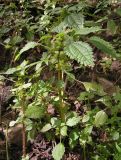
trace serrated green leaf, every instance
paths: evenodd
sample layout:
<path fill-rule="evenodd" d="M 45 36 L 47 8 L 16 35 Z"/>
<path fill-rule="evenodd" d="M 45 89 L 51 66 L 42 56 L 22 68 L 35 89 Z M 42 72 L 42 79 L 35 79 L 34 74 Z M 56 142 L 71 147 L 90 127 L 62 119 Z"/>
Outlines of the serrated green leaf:
<path fill-rule="evenodd" d="M 116 52 L 112 45 L 113 44 L 111 44 L 108 42 L 98 37 L 94 36 L 90 38 L 91 43 L 97 47 L 99 49 L 105 53 L 106 53 L 111 56 L 116 57 Z"/>
<path fill-rule="evenodd" d="M 0 35 L 4 34 L 10 31 L 10 28 L 8 28 L 4 26 L 3 25 L 0 29 Z"/>
<path fill-rule="evenodd" d="M 65 152 L 65 148 L 63 144 L 62 143 L 58 143 L 60 144 L 57 144 L 54 148 L 52 152 L 52 157 L 53 155 L 54 160 L 61 160 Z"/>
<path fill-rule="evenodd" d="M 37 46 L 39 44 L 35 42 L 29 42 L 20 50 L 20 54 L 21 54 L 26 51 Z"/>
<path fill-rule="evenodd" d="M 102 111 L 97 112 L 96 116 L 95 117 L 95 123 L 96 127 L 100 127 L 101 126 L 107 121 L 108 117 L 106 113 L 102 110 Z"/>
<path fill-rule="evenodd" d="M 63 22 L 65 21 L 62 22 L 57 26 L 52 29 L 51 32 L 61 33 L 62 32 L 66 29 L 67 26 L 68 25 Z"/>
<path fill-rule="evenodd" d="M 52 29 L 51 32 L 56 32 L 57 33 L 64 32 L 67 27 L 70 28 L 79 29 L 83 27 L 84 21 L 84 16 L 80 13 L 72 13 L 68 15 L 67 15 L 63 21 L 57 26 Z"/>
<path fill-rule="evenodd" d="M 80 121 L 80 117 L 72 117 L 74 118 L 69 118 L 66 123 L 66 125 L 71 127 L 77 125 Z"/>
<path fill-rule="evenodd" d="M 89 27 L 81 28 L 75 32 L 75 35 L 86 35 L 91 33 L 95 33 L 96 32 L 101 31 L 101 28 L 97 26 L 96 27 L 92 27 L 88 28 Z"/>
<path fill-rule="evenodd" d="M 45 125 L 41 130 L 42 133 L 49 131 L 52 127 L 50 123 L 49 123 Z"/>
<path fill-rule="evenodd" d="M 78 29 L 83 27 L 84 21 L 84 16 L 80 13 L 72 13 L 66 17 L 64 21 L 66 25 L 67 23 L 68 27 L 74 28 Z"/>
<path fill-rule="evenodd" d="M 26 111 L 25 114 L 28 118 L 38 119 L 42 117 L 43 117 L 44 113 L 44 108 L 41 106 L 37 106 L 31 105 L 33 106 L 29 106 Z"/>
<path fill-rule="evenodd" d="M 65 49 L 64 50 L 67 55 L 72 59 L 76 60 L 77 61 L 82 65 L 87 66 L 93 66 L 94 64 L 94 62 L 92 48 L 89 46 L 90 45 L 84 42 L 78 41 L 79 42 L 74 42 L 70 44 L 66 45 Z"/>

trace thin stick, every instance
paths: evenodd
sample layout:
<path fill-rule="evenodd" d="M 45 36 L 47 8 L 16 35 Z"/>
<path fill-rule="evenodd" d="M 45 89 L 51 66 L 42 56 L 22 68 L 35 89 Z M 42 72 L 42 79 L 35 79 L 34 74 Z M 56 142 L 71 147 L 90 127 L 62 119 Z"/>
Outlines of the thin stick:
<path fill-rule="evenodd" d="M 22 125 L 23 125 L 22 130 L 22 146 L 23 154 L 23 158 L 27 157 L 26 156 L 26 127 L 25 126 L 24 119 Z M 23 118 L 25 115 L 25 109 L 24 106 L 25 105 L 24 101 L 25 103 L 24 98 L 22 98 L 22 106 Z"/>
<path fill-rule="evenodd" d="M 5 136 L 6 150 L 6 160 L 9 160 L 9 156 L 8 145 L 8 124 L 2 122 L 1 125 L 5 125 L 6 129 Z M 3 129 L 3 128 L 2 127 L 2 129 Z"/>
<path fill-rule="evenodd" d="M 7 160 L 9 160 L 9 156 L 8 147 L 8 125 L 6 125 L 6 156 Z"/>
<path fill-rule="evenodd" d="M 2 110 L 1 101 L 0 104 L 0 124 L 2 127 Z"/>
<path fill-rule="evenodd" d="M 23 155 L 24 159 L 26 156 L 26 131 L 25 124 L 23 122 L 22 135 L 22 141 L 23 145 L 22 143 Z"/>

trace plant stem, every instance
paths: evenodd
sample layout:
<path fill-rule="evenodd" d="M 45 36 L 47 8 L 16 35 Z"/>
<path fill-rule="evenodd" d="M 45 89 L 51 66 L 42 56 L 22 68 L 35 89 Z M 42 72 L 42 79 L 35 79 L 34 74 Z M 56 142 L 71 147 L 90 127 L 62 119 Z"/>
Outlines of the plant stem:
<path fill-rule="evenodd" d="M 26 128 L 24 123 L 24 119 L 22 125 L 23 125 L 22 130 L 22 146 L 23 154 L 23 158 L 27 157 L 26 156 Z M 25 111 L 24 104 L 25 106 L 24 102 L 25 102 L 23 97 L 22 102 L 22 106 L 23 118 L 25 117 L 24 114 L 25 116 Z"/>
<path fill-rule="evenodd" d="M 83 148 L 84 160 L 86 160 L 86 155 L 85 144 Z"/>
<path fill-rule="evenodd" d="M 59 88 L 58 91 L 59 96 L 60 106 L 59 111 L 60 109 L 60 115 L 62 120 L 65 121 L 64 107 L 63 96 L 64 91 L 63 88 Z M 60 62 L 60 53 L 59 51 L 58 58 L 58 81 L 62 81 L 63 79 L 63 73 L 61 69 Z"/>

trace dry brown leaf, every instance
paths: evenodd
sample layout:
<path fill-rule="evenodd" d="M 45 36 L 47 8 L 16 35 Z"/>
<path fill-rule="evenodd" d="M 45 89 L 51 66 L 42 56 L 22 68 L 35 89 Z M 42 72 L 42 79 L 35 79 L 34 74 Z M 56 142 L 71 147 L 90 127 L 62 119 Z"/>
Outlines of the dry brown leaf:
<path fill-rule="evenodd" d="M 116 60 L 117 61 L 113 61 L 111 67 L 111 71 L 117 71 L 121 69 L 121 62 L 120 62 Z"/>
<path fill-rule="evenodd" d="M 117 87 L 110 81 L 104 78 L 100 77 L 97 78 L 97 79 L 100 84 L 102 85 L 104 92 L 105 92 L 109 95 L 113 95 L 113 93 L 117 92 Z"/>

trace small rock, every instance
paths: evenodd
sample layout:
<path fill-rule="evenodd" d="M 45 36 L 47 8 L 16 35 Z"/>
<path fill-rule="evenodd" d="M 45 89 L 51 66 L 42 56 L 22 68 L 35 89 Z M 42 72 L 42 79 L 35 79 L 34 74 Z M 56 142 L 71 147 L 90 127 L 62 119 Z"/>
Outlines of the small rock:
<path fill-rule="evenodd" d="M 12 144 L 16 144 L 17 146 L 21 146 L 22 144 L 22 124 L 19 124 L 9 129 L 8 130 L 8 134 L 7 132 L 8 138 L 8 143 Z M 5 130 L 3 131 L 6 136 L 6 134 L 7 130 Z"/>

